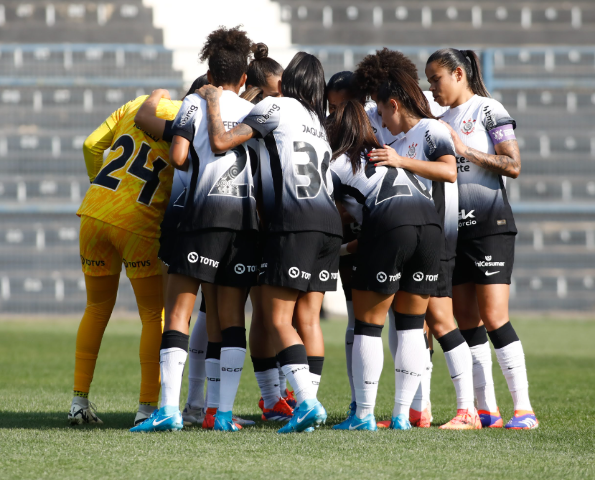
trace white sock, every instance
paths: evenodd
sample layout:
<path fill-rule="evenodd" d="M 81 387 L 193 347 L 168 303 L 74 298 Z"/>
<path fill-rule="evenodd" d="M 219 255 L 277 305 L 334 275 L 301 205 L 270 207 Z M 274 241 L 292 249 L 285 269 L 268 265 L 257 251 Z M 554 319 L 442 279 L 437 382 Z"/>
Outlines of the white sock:
<path fill-rule="evenodd" d="M 463 409 L 474 410 L 473 374 L 473 362 L 471 352 L 467 343 L 465 342 L 449 351 L 444 353 L 448 369 L 455 388 L 457 400 L 457 409 Z"/>
<path fill-rule="evenodd" d="M 395 358 L 398 346 L 398 338 L 395 321 L 394 310 L 391 308 L 388 313 L 389 317 L 389 323 L 388 321 L 389 326 L 388 337 L 389 348 L 391 353 L 391 358 Z"/>
<path fill-rule="evenodd" d="M 279 383 L 278 368 L 273 368 L 265 371 L 255 372 L 255 376 L 264 402 L 264 408 L 272 409 L 279 400 L 281 398 L 279 394 Z"/>
<path fill-rule="evenodd" d="M 492 369 L 492 356 L 489 342 L 474 346 L 470 348 L 473 362 L 473 381 L 475 396 L 477 399 L 477 409 L 492 412 L 497 412 L 497 404 L 495 394 Z"/>
<path fill-rule="evenodd" d="M 384 359 L 382 341 L 382 337 L 363 335 L 354 335 L 353 356 L 353 377 L 357 407 L 356 412 L 356 416 L 361 419 L 365 418 L 369 414 L 373 414 L 377 395 L 379 381 L 382 370 Z"/>
<path fill-rule="evenodd" d="M 312 379 L 309 370 L 308 363 L 304 364 L 288 364 L 281 367 L 283 371 L 294 391 L 296 398 L 298 407 L 304 400 L 315 399 L 316 397 L 312 383 Z"/>
<path fill-rule="evenodd" d="M 207 386 L 208 390 L 207 403 L 207 408 L 219 408 L 220 394 L 220 375 L 221 371 L 220 366 L 220 360 L 213 358 L 207 358 L 205 362 L 205 367 L 207 378 Z"/>
<path fill-rule="evenodd" d="M 279 391 L 280 395 L 282 398 L 286 397 L 287 393 L 287 381 L 286 376 L 283 370 L 279 364 L 280 363 L 277 363 L 278 367 L 279 383 Z"/>
<path fill-rule="evenodd" d="M 508 386 L 513 398 L 514 410 L 525 410 L 532 411 L 532 407 L 529 399 L 528 388 L 528 383 L 524 352 L 520 341 L 516 341 L 504 347 L 495 350 L 502 372 L 506 379 Z"/>
<path fill-rule="evenodd" d="M 184 368 L 188 353 L 180 348 L 175 348 L 161 349 L 160 352 L 161 391 L 161 407 L 168 406 L 174 406 L 179 409 L 181 387 Z"/>
<path fill-rule="evenodd" d="M 220 384 L 220 392 L 219 411 L 226 412 L 232 411 L 242 372 L 247 349 L 236 347 L 222 347 L 221 352 L 220 365 L 221 369 Z"/>
<path fill-rule="evenodd" d="M 189 366 L 188 378 L 189 382 L 189 389 L 186 403 L 193 409 L 202 409 L 204 406 L 204 389 L 206 374 L 205 365 L 205 361 L 208 338 L 206 327 L 206 313 L 199 311 L 198 316 L 192 331 L 189 342 L 188 362 Z"/>
<path fill-rule="evenodd" d="M 313 374 L 315 373 L 310 372 L 310 374 L 314 396 L 317 396 L 320 383 L 321 379 L 321 375 Z"/>
<path fill-rule="evenodd" d="M 395 357 L 395 402 L 392 416 L 394 417 L 400 414 L 404 414 L 408 416 L 412 401 L 421 381 L 422 376 L 427 363 L 426 342 L 424 337 L 423 328 L 406 330 L 397 330 L 398 346 L 397 353 Z"/>
<path fill-rule="evenodd" d="M 352 356 L 354 337 L 354 328 L 355 318 L 353 308 L 353 301 L 346 301 L 348 316 L 348 323 L 345 336 L 345 349 L 347 373 L 351 392 L 351 402 L 355 402 L 355 394 L 352 369 Z"/>
<path fill-rule="evenodd" d="M 430 350 L 426 347 L 426 365 L 421 378 L 419 386 L 415 394 L 410 408 L 417 411 L 422 412 L 425 410 L 430 400 L 431 377 L 433 369 L 433 365 L 431 359 Z"/>

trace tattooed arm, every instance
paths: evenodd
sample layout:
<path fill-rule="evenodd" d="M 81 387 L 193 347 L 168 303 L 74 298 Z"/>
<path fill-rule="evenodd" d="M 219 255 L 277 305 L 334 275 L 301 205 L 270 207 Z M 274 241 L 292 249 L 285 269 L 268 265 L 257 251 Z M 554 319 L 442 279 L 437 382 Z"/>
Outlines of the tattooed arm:
<path fill-rule="evenodd" d="M 241 123 L 226 133 L 221 117 L 219 99 L 222 93 L 222 89 L 214 87 L 210 85 L 204 85 L 197 93 L 207 101 L 207 112 L 208 130 L 211 148 L 214 154 L 222 153 L 253 138 L 255 131 L 248 125 Z"/>
<path fill-rule="evenodd" d="M 496 154 L 488 154 L 464 145 L 457 133 L 447 123 L 440 121 L 449 128 L 457 154 L 464 157 L 471 162 L 485 169 L 504 176 L 512 178 L 518 178 L 521 168 L 521 160 L 517 140 L 508 140 L 494 146 Z"/>

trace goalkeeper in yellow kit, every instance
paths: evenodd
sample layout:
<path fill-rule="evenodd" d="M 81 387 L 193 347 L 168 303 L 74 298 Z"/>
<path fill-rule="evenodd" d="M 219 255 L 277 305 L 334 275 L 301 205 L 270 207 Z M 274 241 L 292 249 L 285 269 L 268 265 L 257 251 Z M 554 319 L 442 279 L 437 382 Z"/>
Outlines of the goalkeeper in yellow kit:
<path fill-rule="evenodd" d="M 161 321 L 163 302 L 161 270 L 158 258 L 160 227 L 170 196 L 174 171 L 169 162 L 169 128 L 181 105 L 181 101 L 173 101 L 157 91 L 152 94 L 162 98 L 157 107 L 157 117 L 167 121 L 163 138 L 158 138 L 140 129 L 134 122 L 135 115 L 148 96 L 141 96 L 118 109 L 96 130 L 86 139 L 83 149 L 88 174 L 92 183 L 77 213 L 81 217 L 80 236 L 80 255 L 87 293 L 87 305 L 78 330 L 76 345 L 74 382 L 74 396 L 68 417 L 70 424 L 102 423 L 88 399 L 88 395 L 103 334 L 111 315 L 116 299 L 122 263 L 134 290 L 142 325 L 140 348 L 141 380 L 139 406 L 135 424 L 146 419 L 156 408 L 160 389 L 159 366 L 159 352 L 162 332 Z M 109 154 L 104 162 L 102 153 L 109 148 Z"/>

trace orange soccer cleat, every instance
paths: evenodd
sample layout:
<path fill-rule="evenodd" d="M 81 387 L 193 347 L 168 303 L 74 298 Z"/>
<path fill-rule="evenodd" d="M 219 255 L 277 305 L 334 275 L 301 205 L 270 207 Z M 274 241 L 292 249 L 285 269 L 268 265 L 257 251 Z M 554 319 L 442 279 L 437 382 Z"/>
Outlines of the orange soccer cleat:
<path fill-rule="evenodd" d="M 482 427 L 481 421 L 477 412 L 475 409 L 458 409 L 455 417 L 447 423 L 439 427 L 440 429 L 449 430 L 468 430 L 481 429 Z"/>

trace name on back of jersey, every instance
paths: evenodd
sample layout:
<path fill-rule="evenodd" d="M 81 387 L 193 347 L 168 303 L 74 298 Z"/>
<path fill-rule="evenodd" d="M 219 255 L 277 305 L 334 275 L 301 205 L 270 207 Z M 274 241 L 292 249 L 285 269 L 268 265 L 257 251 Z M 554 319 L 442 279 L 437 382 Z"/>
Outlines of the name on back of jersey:
<path fill-rule="evenodd" d="M 320 138 L 326 141 L 327 139 L 325 132 L 321 130 L 317 130 L 316 128 L 312 127 L 310 127 L 304 124 L 305 125 L 302 125 L 303 129 L 302 133 L 307 133 L 317 138 Z"/>

